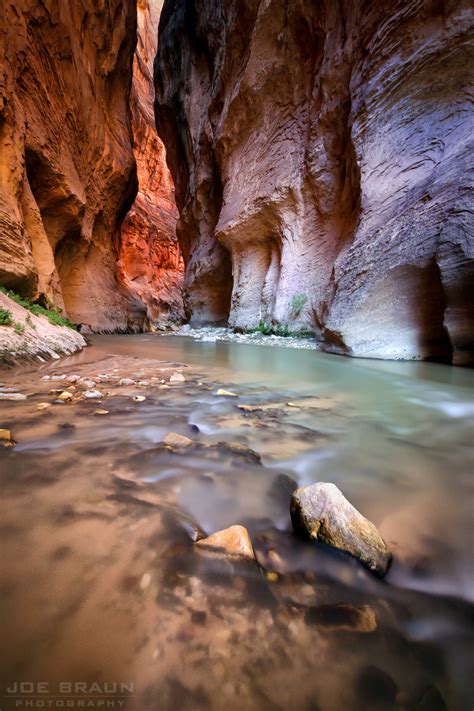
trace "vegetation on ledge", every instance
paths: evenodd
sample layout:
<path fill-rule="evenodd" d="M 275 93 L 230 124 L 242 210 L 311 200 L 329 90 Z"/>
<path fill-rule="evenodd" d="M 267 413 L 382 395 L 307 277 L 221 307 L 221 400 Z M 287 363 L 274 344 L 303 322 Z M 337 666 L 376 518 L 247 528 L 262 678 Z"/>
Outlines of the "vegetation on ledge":
<path fill-rule="evenodd" d="M 20 296 L 14 292 L 3 287 L 0 287 L 0 291 L 21 306 L 38 316 L 45 316 L 52 325 L 64 326 L 77 331 L 77 326 L 60 314 L 59 310 L 52 306 L 49 309 Z M 0 325 L 11 325 L 11 313 L 10 316 L 10 320 L 7 324 L 3 319 L 7 317 L 1 315 L 10 313 L 2 309 L 0 312 Z"/>

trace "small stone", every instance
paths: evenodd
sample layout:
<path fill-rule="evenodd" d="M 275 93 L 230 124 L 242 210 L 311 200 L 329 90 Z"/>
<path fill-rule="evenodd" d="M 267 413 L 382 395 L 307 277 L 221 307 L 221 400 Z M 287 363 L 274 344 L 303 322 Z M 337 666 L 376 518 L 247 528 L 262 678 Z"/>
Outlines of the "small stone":
<path fill-rule="evenodd" d="M 273 583 L 278 581 L 278 573 L 274 571 L 269 571 L 266 573 L 266 577 L 269 582 Z"/>
<path fill-rule="evenodd" d="M 257 464 L 261 464 L 261 455 L 256 451 L 245 445 L 238 443 L 221 441 L 216 444 L 218 445 L 211 445 L 212 447 L 216 447 L 222 451 L 237 455 L 245 458 Z"/>
<path fill-rule="evenodd" d="M 219 388 L 216 393 L 216 395 L 220 396 L 231 397 L 237 397 L 239 396 L 235 393 L 231 391 L 229 391 L 225 389 Z"/>
<path fill-rule="evenodd" d="M 51 379 L 51 376 L 47 375 L 45 375 L 40 379 L 46 381 Z"/>
<path fill-rule="evenodd" d="M 51 407 L 51 403 L 43 402 L 39 403 L 38 402 L 36 409 L 40 411 L 43 411 Z"/>
<path fill-rule="evenodd" d="M 252 405 L 241 404 L 237 406 L 240 410 L 247 412 L 256 412 L 261 410 L 262 408 L 258 406 Z"/>
<path fill-rule="evenodd" d="M 169 382 L 175 383 L 180 382 L 185 382 L 185 378 L 181 373 L 177 372 L 176 372 L 172 374 L 169 380 Z"/>
<path fill-rule="evenodd" d="M 193 444 L 193 440 L 185 436 L 172 432 L 170 432 L 164 437 L 163 442 L 167 445 L 171 447 L 185 447 L 189 446 Z"/>
<path fill-rule="evenodd" d="M 130 386 L 135 385 L 135 381 L 129 378 L 123 378 L 119 380 L 118 385 L 121 386 Z"/>
<path fill-rule="evenodd" d="M 137 384 L 142 387 L 145 387 L 150 385 L 150 381 L 146 380 L 139 380 Z"/>
<path fill-rule="evenodd" d="M 109 414 L 109 410 L 99 408 L 95 410 L 93 414 L 96 415 L 105 415 Z"/>
<path fill-rule="evenodd" d="M 147 572 L 142 577 L 140 581 L 140 588 L 143 592 L 144 591 L 148 588 L 151 582 L 151 574 Z"/>
<path fill-rule="evenodd" d="M 146 397 L 141 395 L 136 395 L 132 397 L 135 402 L 142 402 L 146 400 Z"/>
<path fill-rule="evenodd" d="M 67 382 L 72 383 L 76 383 L 81 380 L 81 376 L 77 375 L 71 375 L 67 377 Z"/>
<path fill-rule="evenodd" d="M 62 375 L 55 375 L 51 376 L 51 380 L 58 381 L 67 379 L 65 374 L 60 374 Z"/>
<path fill-rule="evenodd" d="M 67 391 L 63 391 L 58 397 L 58 399 L 65 402 L 73 399 L 73 395 L 71 392 Z"/>
<path fill-rule="evenodd" d="M 348 604 L 337 604 L 333 605 L 323 605 L 309 608 L 306 612 L 305 619 L 308 624 L 315 624 L 324 629 L 329 630 L 351 631 L 365 633 L 374 632 L 377 628 L 377 622 L 375 611 L 368 605 L 355 606 Z"/>
<path fill-rule="evenodd" d="M 102 398 L 103 394 L 99 391 L 95 390 L 88 390 L 84 392 L 84 397 L 88 399 L 95 399 Z"/>
<path fill-rule="evenodd" d="M 27 395 L 19 393 L 13 392 L 11 393 L 0 393 L 0 399 L 7 400 L 16 401 L 25 400 L 27 399 Z"/>
<path fill-rule="evenodd" d="M 251 559 L 255 560 L 255 555 L 250 537 L 246 528 L 240 525 L 234 525 L 226 529 L 218 531 L 205 538 L 198 541 L 195 545 L 203 548 L 212 549 L 216 552 L 221 552 L 226 555 Z"/>
<path fill-rule="evenodd" d="M 88 389 L 92 389 L 95 388 L 96 384 L 95 381 L 94 381 L 87 379 L 81 379 L 81 384 Z"/>
<path fill-rule="evenodd" d="M 297 489 L 293 494 L 290 507 L 291 518 L 295 534 L 321 542 L 349 553 L 357 558 L 370 570 L 382 578 L 387 573 L 392 557 L 385 543 L 374 525 L 355 509 L 334 484 L 320 482 L 306 487 Z"/>
<path fill-rule="evenodd" d="M 10 430 L 6 429 L 0 428 L 0 446 L 7 447 L 9 447 L 14 446 L 15 442 L 12 437 L 11 432 Z"/>

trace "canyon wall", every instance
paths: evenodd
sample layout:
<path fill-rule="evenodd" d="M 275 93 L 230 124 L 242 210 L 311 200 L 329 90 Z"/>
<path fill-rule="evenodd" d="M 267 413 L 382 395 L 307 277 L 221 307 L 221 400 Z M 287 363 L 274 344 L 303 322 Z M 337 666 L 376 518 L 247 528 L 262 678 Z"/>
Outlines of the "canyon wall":
<path fill-rule="evenodd" d="M 132 144 L 129 103 L 133 56 L 136 40 L 136 8 L 134 0 L 84 0 L 69 2 L 58 0 L 7 0 L 2 6 L 0 88 L 0 284 L 32 298 L 64 308 L 71 320 L 93 330 L 139 330 L 146 320 L 146 307 L 127 287 L 117 267 L 120 243 L 120 225 L 137 192 L 136 170 Z"/>
<path fill-rule="evenodd" d="M 120 268 L 126 284 L 146 305 L 148 319 L 151 323 L 164 319 L 180 320 L 184 317 L 182 297 L 181 293 L 184 267 L 176 234 L 177 212 L 174 195 L 174 186 L 166 162 L 164 147 L 156 132 L 154 109 L 153 64 L 157 48 L 158 24 L 163 0 L 138 0 L 137 11 L 137 44 L 133 64 L 133 76 L 130 102 L 132 115 L 133 147 L 137 165 L 138 183 L 138 194 L 123 223 L 121 231 Z"/>
<path fill-rule="evenodd" d="M 473 363 L 474 320 L 472 291 L 474 247 L 469 196 L 469 162 L 472 157 L 472 95 L 470 89 L 473 13 L 467 0 L 401 0 L 366 3 L 361 0 L 214 0 L 166 0 L 161 17 L 155 76 L 157 125 L 167 149 L 180 215 L 177 229 L 185 260 L 185 308 L 193 323 L 229 321 L 231 326 L 254 329 L 262 319 L 297 330 L 312 327 L 325 350 L 361 356 L 389 358 L 435 358 L 459 364 Z"/>

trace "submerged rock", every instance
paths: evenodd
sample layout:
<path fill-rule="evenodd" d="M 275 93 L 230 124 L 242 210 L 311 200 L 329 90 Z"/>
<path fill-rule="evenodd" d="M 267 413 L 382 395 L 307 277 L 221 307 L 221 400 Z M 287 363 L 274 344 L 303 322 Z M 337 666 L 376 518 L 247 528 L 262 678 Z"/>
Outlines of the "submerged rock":
<path fill-rule="evenodd" d="M 348 604 L 337 604 L 335 605 L 323 605 L 307 608 L 305 619 L 308 624 L 314 624 L 329 631 L 330 630 L 350 631 L 366 633 L 375 631 L 377 628 L 377 622 L 375 611 L 368 605 L 355 606 Z"/>
<path fill-rule="evenodd" d="M 186 447 L 194 444 L 192 439 L 174 432 L 170 432 L 164 437 L 163 442 L 167 445 L 171 447 Z"/>
<path fill-rule="evenodd" d="M 233 525 L 233 526 L 216 532 L 205 538 L 197 541 L 196 545 L 203 548 L 212 549 L 216 552 L 221 552 L 225 555 L 251 559 L 255 559 L 255 556 L 250 536 L 246 528 L 240 525 Z"/>
<path fill-rule="evenodd" d="M 100 391 L 94 390 L 88 390 L 84 392 L 84 397 L 88 399 L 98 399 L 103 397 L 103 395 Z"/>
<path fill-rule="evenodd" d="M 219 388 L 216 393 L 218 396 L 231 397 L 238 397 L 236 393 L 227 390 L 222 388 Z"/>
<path fill-rule="evenodd" d="M 63 391 L 58 397 L 59 400 L 65 401 L 69 401 L 73 399 L 73 395 L 71 392 L 67 391 Z"/>
<path fill-rule="evenodd" d="M 355 509 L 334 484 L 321 482 L 296 490 L 293 494 L 290 507 L 291 517 L 294 531 L 299 535 L 324 543 L 349 553 L 357 558 L 370 570 L 381 577 L 387 573 L 392 557 L 385 543 L 374 525 Z"/>
<path fill-rule="evenodd" d="M 130 386 L 135 385 L 135 381 L 133 379 L 127 378 L 122 378 L 121 380 L 120 378 L 118 385 L 121 386 Z"/>

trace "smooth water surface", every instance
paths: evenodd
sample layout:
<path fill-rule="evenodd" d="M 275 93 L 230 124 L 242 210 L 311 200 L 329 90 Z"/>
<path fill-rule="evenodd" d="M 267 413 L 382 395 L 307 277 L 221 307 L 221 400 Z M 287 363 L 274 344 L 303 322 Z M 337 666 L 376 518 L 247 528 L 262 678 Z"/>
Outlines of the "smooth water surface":
<path fill-rule="evenodd" d="M 89 350 L 59 363 L 6 374 L 5 383 L 29 395 L 27 401 L 0 401 L 1 427 L 11 428 L 18 445 L 0 452 L 4 496 L 2 505 L 4 646 L 1 654 L 5 681 L 46 678 L 52 687 L 65 679 L 101 683 L 105 680 L 133 682 L 133 694 L 114 699 L 130 709 L 391 709 L 466 709 L 473 706 L 471 674 L 473 574 L 472 557 L 473 528 L 472 491 L 474 411 L 473 372 L 439 365 L 355 360 L 301 350 L 147 334 L 138 336 L 94 336 Z M 322 546 L 301 542 L 292 535 L 288 509 L 293 488 L 317 481 L 333 481 L 356 507 L 376 524 L 395 557 L 385 581 L 377 580 L 356 561 Z M 236 523 L 248 527 L 259 565 L 197 554 L 191 537 L 197 528 L 209 533 Z M 78 398 L 71 404 L 55 404 L 51 390 L 64 384 L 40 379 L 45 374 L 109 375 L 96 385 L 107 395 L 100 404 L 109 414 L 96 416 L 97 403 Z M 170 430 L 191 437 L 197 446 L 171 453 L 161 442 Z M 219 442 L 244 444 L 261 454 L 262 464 L 223 449 Z M 376 630 L 356 623 L 354 610 L 375 612 Z M 189 364 L 185 384 L 167 385 L 179 363 Z M 125 388 L 116 384 L 125 375 L 149 384 Z M 235 393 L 238 398 L 216 396 L 219 386 Z M 47 410 L 37 411 L 38 402 L 53 402 Z M 147 396 L 143 403 L 132 400 L 138 392 Z M 242 411 L 239 403 L 261 409 Z"/>

